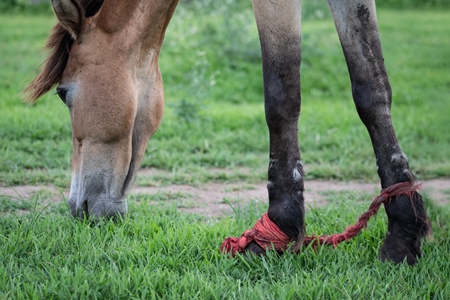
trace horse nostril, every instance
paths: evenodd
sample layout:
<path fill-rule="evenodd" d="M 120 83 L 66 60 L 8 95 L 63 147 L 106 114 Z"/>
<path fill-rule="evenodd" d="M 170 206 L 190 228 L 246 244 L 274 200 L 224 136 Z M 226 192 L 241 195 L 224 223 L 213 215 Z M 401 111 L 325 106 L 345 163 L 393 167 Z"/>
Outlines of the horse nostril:
<path fill-rule="evenodd" d="M 88 205 L 87 200 L 83 201 L 80 206 L 77 205 L 77 206 L 73 215 L 77 218 L 82 219 L 88 219 L 89 216 L 88 211 Z"/>
<path fill-rule="evenodd" d="M 82 206 L 81 207 L 84 212 L 87 212 L 88 210 L 88 203 L 86 199 L 82 204 Z"/>

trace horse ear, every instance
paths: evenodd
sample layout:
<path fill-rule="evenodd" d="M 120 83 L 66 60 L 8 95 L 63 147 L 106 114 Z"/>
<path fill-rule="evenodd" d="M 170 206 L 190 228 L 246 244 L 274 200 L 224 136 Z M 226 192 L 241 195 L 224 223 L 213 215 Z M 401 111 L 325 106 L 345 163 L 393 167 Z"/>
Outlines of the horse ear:
<path fill-rule="evenodd" d="M 81 31 L 84 18 L 83 10 L 77 0 L 52 0 L 52 4 L 55 14 L 57 18 L 61 24 L 72 36 L 75 40 L 77 38 Z"/>

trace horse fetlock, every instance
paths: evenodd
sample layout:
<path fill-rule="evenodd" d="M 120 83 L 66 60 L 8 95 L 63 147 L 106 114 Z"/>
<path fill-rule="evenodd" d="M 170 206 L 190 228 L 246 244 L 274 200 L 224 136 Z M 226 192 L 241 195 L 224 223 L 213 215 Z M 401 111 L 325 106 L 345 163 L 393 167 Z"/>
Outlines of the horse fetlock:
<path fill-rule="evenodd" d="M 395 198 L 389 203 L 384 206 L 388 217 L 388 231 L 383 245 L 380 251 L 380 259 L 383 261 L 392 261 L 397 264 L 403 262 L 406 258 L 407 264 L 414 265 L 421 256 L 421 239 L 428 235 L 432 231 L 430 222 L 425 209 L 425 205 L 421 196 L 417 192 L 410 196 L 406 195 L 402 195 Z"/>
<path fill-rule="evenodd" d="M 268 184 L 269 198 L 269 203 L 268 216 L 285 234 L 297 240 L 302 240 L 305 234 L 304 217 L 304 206 L 303 189 L 299 188 L 298 184 L 296 189 L 291 186 L 287 189 L 282 187 L 284 186 L 278 187 L 272 182 Z"/>
<path fill-rule="evenodd" d="M 289 161 L 281 161 L 272 159 L 269 166 L 269 182 L 267 186 L 269 197 L 269 209 L 268 211 L 269 217 L 284 233 L 293 238 L 297 239 L 304 237 L 304 200 L 303 196 L 304 186 L 304 175 L 302 165 L 300 159 L 293 159 Z"/>
<path fill-rule="evenodd" d="M 411 196 L 407 195 L 401 195 L 392 199 L 389 203 L 385 204 L 385 208 L 389 223 L 392 223 L 391 228 L 397 228 L 404 237 L 425 237 L 432 231 L 430 222 L 426 210 L 425 204 L 420 194 L 415 191 Z"/>

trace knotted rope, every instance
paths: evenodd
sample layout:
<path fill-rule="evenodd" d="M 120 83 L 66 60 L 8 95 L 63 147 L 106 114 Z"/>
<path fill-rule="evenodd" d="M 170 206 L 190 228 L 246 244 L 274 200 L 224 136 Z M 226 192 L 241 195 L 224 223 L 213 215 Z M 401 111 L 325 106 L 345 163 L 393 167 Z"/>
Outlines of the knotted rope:
<path fill-rule="evenodd" d="M 303 245 L 306 246 L 313 243 L 313 246 L 321 245 L 325 244 L 332 245 L 336 248 L 339 243 L 352 238 L 361 232 L 362 229 L 366 227 L 370 218 L 377 213 L 382 203 L 389 203 L 395 197 L 402 195 L 408 195 L 414 210 L 413 197 L 415 193 L 419 190 L 420 184 L 408 182 L 400 182 L 382 190 L 379 196 L 374 197 L 367 211 L 362 214 L 354 225 L 347 227 L 343 233 L 326 236 L 307 236 L 304 238 Z M 296 240 L 283 233 L 279 227 L 269 219 L 268 215 L 266 212 L 256 223 L 251 230 L 247 230 L 238 238 L 232 237 L 225 239 L 221 246 L 219 251 L 225 253 L 229 253 L 233 256 L 237 253 L 242 253 L 249 244 L 254 241 L 262 248 L 268 250 L 275 250 L 279 252 L 283 252 Z"/>
<path fill-rule="evenodd" d="M 231 237 L 226 239 L 220 247 L 220 252 L 231 253 L 233 256 L 237 253 L 242 253 L 248 244 L 254 241 L 262 248 L 268 250 L 274 250 L 284 252 L 290 243 L 294 241 L 294 239 L 289 237 L 283 232 L 279 228 L 275 223 L 270 220 L 266 212 L 256 223 L 251 230 L 247 230 L 238 238 Z"/>

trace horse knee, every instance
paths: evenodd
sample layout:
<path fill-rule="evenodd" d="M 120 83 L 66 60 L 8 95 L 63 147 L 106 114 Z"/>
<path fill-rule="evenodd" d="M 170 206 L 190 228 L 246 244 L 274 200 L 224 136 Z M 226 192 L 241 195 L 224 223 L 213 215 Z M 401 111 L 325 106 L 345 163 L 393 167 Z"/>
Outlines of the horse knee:
<path fill-rule="evenodd" d="M 385 78 L 374 78 L 370 80 L 359 81 L 355 80 L 352 81 L 352 88 L 353 98 L 359 115 L 361 119 L 366 125 L 371 124 L 379 119 L 388 117 L 390 120 L 390 112 L 392 100 L 392 91 L 389 83 L 387 77 Z"/>

